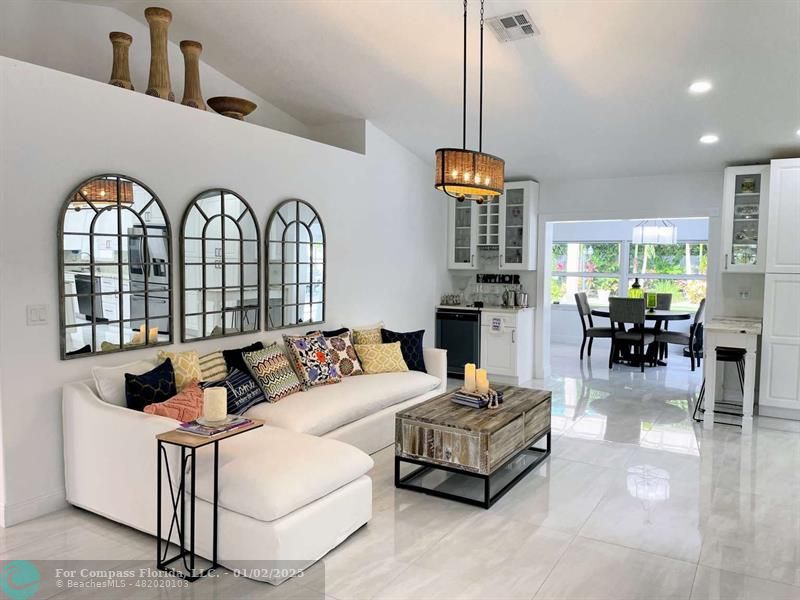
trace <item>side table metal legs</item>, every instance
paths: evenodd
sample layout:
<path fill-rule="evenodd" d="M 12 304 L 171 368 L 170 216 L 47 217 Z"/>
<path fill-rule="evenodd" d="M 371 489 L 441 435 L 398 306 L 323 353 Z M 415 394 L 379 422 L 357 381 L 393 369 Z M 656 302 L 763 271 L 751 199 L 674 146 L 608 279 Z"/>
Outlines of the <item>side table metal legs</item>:
<path fill-rule="evenodd" d="M 174 484 L 165 444 L 160 439 L 158 442 L 157 485 L 157 568 L 192 582 L 206 575 L 219 566 L 217 560 L 218 496 L 218 441 L 214 442 L 214 478 L 213 505 L 212 558 L 210 567 L 200 571 L 195 570 L 196 555 L 195 551 L 196 459 L 196 449 L 181 447 L 180 472 L 177 477 L 177 490 Z M 170 525 L 164 542 L 164 548 L 162 554 L 162 462 L 164 468 L 170 495 L 171 513 Z M 186 510 L 186 477 L 190 478 L 188 548 L 187 547 Z M 176 534 L 179 550 L 175 556 L 167 557 L 174 530 Z M 182 560 L 184 570 L 179 570 L 169 566 L 177 560 Z"/>

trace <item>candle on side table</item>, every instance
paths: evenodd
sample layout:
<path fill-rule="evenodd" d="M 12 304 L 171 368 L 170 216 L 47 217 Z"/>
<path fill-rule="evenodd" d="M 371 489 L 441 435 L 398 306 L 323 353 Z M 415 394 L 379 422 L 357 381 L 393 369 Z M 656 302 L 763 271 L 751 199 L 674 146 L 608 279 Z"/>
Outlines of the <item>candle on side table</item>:
<path fill-rule="evenodd" d="M 203 414 L 203 418 L 209 421 L 221 421 L 225 419 L 227 415 L 227 393 L 225 388 L 219 387 L 214 388 L 208 388 L 204 390 Z"/>
<path fill-rule="evenodd" d="M 468 392 L 474 392 L 476 389 L 476 365 L 472 363 L 466 363 L 464 369 L 464 389 Z"/>
<path fill-rule="evenodd" d="M 489 390 L 489 384 L 487 371 L 484 369 L 477 369 L 476 374 L 476 380 L 477 390 L 480 395 L 488 394 Z"/>

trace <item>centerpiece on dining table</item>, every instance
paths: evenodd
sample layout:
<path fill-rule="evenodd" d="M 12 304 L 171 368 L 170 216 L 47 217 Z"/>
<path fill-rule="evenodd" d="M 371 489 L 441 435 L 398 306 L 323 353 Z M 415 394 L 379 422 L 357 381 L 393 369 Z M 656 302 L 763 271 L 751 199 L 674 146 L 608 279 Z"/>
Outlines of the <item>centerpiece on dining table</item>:
<path fill-rule="evenodd" d="M 502 391 L 497 391 L 490 388 L 487 371 L 485 369 L 477 368 L 475 364 L 471 363 L 466 363 L 464 369 L 464 385 L 453 393 L 451 400 L 455 403 L 473 408 L 497 408 L 503 401 L 503 395 Z"/>

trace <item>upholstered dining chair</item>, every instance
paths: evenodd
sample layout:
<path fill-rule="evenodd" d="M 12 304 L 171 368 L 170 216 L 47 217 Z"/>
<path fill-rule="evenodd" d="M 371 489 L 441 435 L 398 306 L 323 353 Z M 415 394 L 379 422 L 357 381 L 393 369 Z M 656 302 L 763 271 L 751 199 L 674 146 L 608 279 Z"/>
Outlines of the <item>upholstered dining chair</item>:
<path fill-rule="evenodd" d="M 699 325 L 704 321 L 705 299 L 704 297 L 700 303 L 696 312 L 693 322 L 690 326 L 688 334 L 679 332 L 662 331 L 656 335 L 656 340 L 660 343 L 684 345 L 688 345 L 689 349 L 691 364 L 691 370 L 695 372 L 695 366 L 700 364 L 700 359 L 695 353 L 696 338 L 699 334 Z"/>
<path fill-rule="evenodd" d="M 671 293 L 657 293 L 656 296 L 657 300 L 657 304 L 656 308 L 659 310 L 670 310 L 673 297 Z"/>
<path fill-rule="evenodd" d="M 644 372 L 645 364 L 645 347 L 655 341 L 655 335 L 644 330 L 645 316 L 645 298 L 631 298 L 609 297 L 609 310 L 611 323 L 613 331 L 611 349 L 609 357 L 609 369 L 612 369 L 615 355 L 624 346 L 631 345 L 637 348 L 640 361 L 641 371 Z M 634 325 L 629 331 L 624 328 L 626 324 Z"/>
<path fill-rule="evenodd" d="M 580 360 L 583 360 L 585 346 L 588 338 L 589 342 L 587 355 L 591 357 L 593 339 L 598 337 L 601 338 L 611 338 L 613 334 L 612 327 L 598 327 L 594 325 L 591 313 L 591 308 L 588 302 L 587 294 L 584 292 L 579 292 L 574 295 L 583 332 L 583 337 L 580 352 Z"/>

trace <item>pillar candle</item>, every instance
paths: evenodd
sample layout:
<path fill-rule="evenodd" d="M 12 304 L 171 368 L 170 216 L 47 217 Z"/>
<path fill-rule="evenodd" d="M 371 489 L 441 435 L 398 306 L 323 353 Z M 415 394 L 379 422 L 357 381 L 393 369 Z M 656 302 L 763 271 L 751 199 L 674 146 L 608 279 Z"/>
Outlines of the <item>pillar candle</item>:
<path fill-rule="evenodd" d="M 468 392 L 474 392 L 476 389 L 476 365 L 472 363 L 466 363 L 464 369 L 464 389 Z"/>
<path fill-rule="evenodd" d="M 220 387 L 212 387 L 204 390 L 203 415 L 204 419 L 211 421 L 220 421 L 225 419 L 227 415 L 227 395 L 226 388 Z"/>
<path fill-rule="evenodd" d="M 489 384 L 488 377 L 487 373 L 485 369 L 477 369 L 476 374 L 476 380 L 477 390 L 479 394 L 487 394 L 489 391 Z"/>

